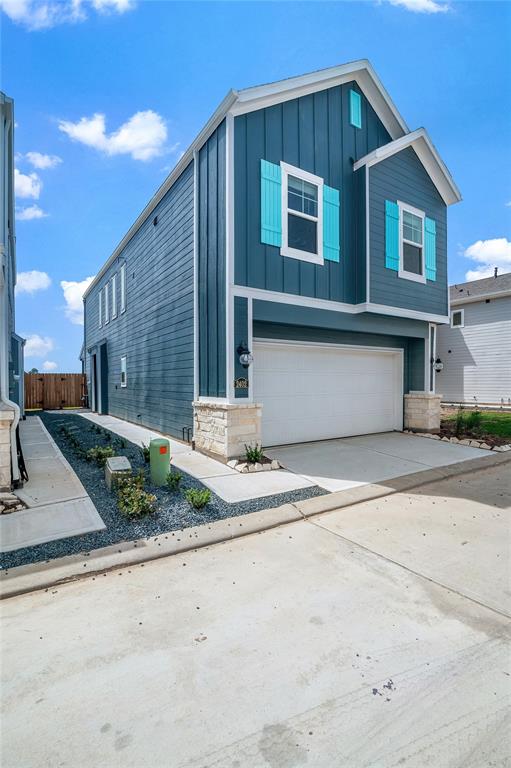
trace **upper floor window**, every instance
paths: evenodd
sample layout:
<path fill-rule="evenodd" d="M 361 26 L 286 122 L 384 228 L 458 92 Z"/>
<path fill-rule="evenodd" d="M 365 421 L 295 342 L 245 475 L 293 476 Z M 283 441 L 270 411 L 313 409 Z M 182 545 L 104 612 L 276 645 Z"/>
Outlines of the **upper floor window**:
<path fill-rule="evenodd" d="M 464 327 L 464 309 L 454 310 L 451 313 L 451 327 L 453 328 L 460 327 Z"/>
<path fill-rule="evenodd" d="M 361 96 L 356 90 L 350 89 L 350 124 L 357 128 L 362 128 L 362 107 Z"/>
<path fill-rule="evenodd" d="M 107 283 L 104 288 L 104 305 L 105 321 L 106 325 L 109 321 L 109 284 Z"/>
<path fill-rule="evenodd" d="M 127 264 L 123 263 L 120 270 L 120 309 L 121 313 L 125 312 L 126 308 L 126 265 Z"/>
<path fill-rule="evenodd" d="M 121 367 L 120 384 L 122 388 L 128 387 L 127 386 L 127 356 L 122 356 L 121 359 Z"/>
<path fill-rule="evenodd" d="M 282 176 L 282 239 L 281 254 L 318 264 L 323 264 L 323 179 L 307 172 L 281 162 Z"/>
<path fill-rule="evenodd" d="M 102 304 L 103 294 L 102 289 L 100 289 L 98 295 L 98 307 L 99 319 L 98 317 L 99 322 L 98 327 L 100 328 L 102 327 L 103 319 L 103 302 Z"/>
<path fill-rule="evenodd" d="M 400 228 L 400 246 L 399 277 L 426 283 L 424 251 L 424 212 L 418 210 L 398 201 Z"/>
<path fill-rule="evenodd" d="M 114 274 L 111 281 L 112 305 L 112 319 L 117 318 L 117 276 L 118 275 Z"/>

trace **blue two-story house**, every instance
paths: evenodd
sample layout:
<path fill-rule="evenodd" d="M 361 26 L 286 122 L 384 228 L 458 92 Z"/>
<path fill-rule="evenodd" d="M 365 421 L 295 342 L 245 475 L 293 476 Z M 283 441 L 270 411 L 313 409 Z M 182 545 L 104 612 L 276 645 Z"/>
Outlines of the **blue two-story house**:
<path fill-rule="evenodd" d="M 441 396 L 435 394 L 436 325 L 448 321 L 447 246 L 447 207 L 461 199 L 458 189 L 424 129 L 410 132 L 369 62 L 364 60 L 258 87 L 229 93 L 105 264 L 85 294 L 85 362 L 92 408 L 193 441 L 198 449 L 227 458 L 242 454 L 246 443 L 268 446 L 403 429 L 404 425 L 434 430 Z"/>

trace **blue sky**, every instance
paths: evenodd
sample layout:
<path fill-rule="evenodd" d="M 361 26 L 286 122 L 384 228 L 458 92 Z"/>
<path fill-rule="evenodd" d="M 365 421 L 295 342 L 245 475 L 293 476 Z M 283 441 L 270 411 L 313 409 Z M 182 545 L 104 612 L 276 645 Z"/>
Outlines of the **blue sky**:
<path fill-rule="evenodd" d="M 369 58 L 410 128 L 426 127 L 463 194 L 463 202 L 449 209 L 450 282 L 487 275 L 496 263 L 502 272 L 511 270 L 510 222 L 511 218 L 511 70 L 509 64 L 511 5 L 505 2 L 443 2 L 435 0 L 392 0 L 330 3 L 318 2 L 140 2 L 129 0 L 1 0 L 1 89 L 15 99 L 18 206 L 17 229 L 18 272 L 22 273 L 17 300 L 17 331 L 28 337 L 26 368 L 77 371 L 83 329 L 80 323 L 81 294 L 86 280 L 95 274 L 230 87 L 242 88 L 361 58 Z"/>

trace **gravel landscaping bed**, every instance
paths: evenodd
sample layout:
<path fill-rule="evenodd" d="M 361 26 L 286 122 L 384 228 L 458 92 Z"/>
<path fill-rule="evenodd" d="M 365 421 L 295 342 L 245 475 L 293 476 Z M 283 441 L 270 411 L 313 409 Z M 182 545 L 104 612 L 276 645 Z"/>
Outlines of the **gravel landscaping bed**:
<path fill-rule="evenodd" d="M 149 469 L 138 446 L 103 428 L 101 435 L 95 432 L 93 423 L 73 414 L 52 414 L 39 411 L 38 415 L 85 487 L 106 526 L 105 530 L 85 534 L 17 550 L 0 555 L 0 568 L 5 569 L 29 563 L 45 561 L 73 554 L 85 552 L 124 541 L 129 541 L 158 535 L 234 516 L 238 516 L 264 509 L 324 494 L 324 490 L 317 486 L 233 504 L 226 503 L 212 492 L 211 500 L 203 510 L 197 512 L 184 498 L 183 491 L 189 488 L 205 489 L 201 482 L 182 472 L 181 491 L 175 492 L 151 486 L 149 478 Z M 59 431 L 61 427 L 65 427 L 78 437 L 82 449 L 86 450 L 98 445 L 102 446 L 113 445 L 116 455 L 128 457 L 135 474 L 140 469 L 145 470 L 148 480 L 145 488 L 157 497 L 156 512 L 138 520 L 127 520 L 118 509 L 116 494 L 108 492 L 104 477 L 104 469 L 80 457 Z"/>

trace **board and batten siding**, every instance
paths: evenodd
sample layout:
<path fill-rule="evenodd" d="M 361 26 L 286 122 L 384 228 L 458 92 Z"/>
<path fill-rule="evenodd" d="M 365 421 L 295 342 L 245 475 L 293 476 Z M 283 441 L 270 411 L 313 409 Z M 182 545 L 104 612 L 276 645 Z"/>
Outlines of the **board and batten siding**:
<path fill-rule="evenodd" d="M 365 207 L 363 183 L 355 179 L 352 162 L 392 139 L 362 93 L 362 128 L 358 129 L 350 124 L 350 89 L 361 91 L 356 83 L 348 83 L 235 117 L 234 134 L 235 284 L 310 297 L 350 303 L 365 299 L 365 272 L 357 269 L 357 252 L 364 244 L 358 242 L 358 234 L 363 235 L 360 212 Z M 326 184 L 340 191 L 341 218 L 340 229 L 340 263 L 328 261 L 322 266 L 282 256 L 279 248 L 261 243 L 260 164 L 261 158 L 277 165 L 282 161 L 322 177 Z"/>
<path fill-rule="evenodd" d="M 125 247 L 120 255 L 85 299 L 85 341 L 87 377 L 91 393 L 91 347 L 99 352 L 100 345 L 105 340 L 108 360 L 108 413 L 180 438 L 184 427 L 192 427 L 194 342 L 193 295 L 193 223 L 194 175 L 192 161 Z M 98 328 L 98 295 L 117 273 L 117 317 Z M 123 261 L 126 265 L 126 311 L 121 314 L 119 270 Z M 127 388 L 120 387 L 121 358 L 127 356 Z"/>
<path fill-rule="evenodd" d="M 199 151 L 198 188 L 198 310 L 199 334 L 199 396 L 222 397 L 226 395 L 226 193 L 226 125 L 224 120 Z"/>
<path fill-rule="evenodd" d="M 447 218 L 446 205 L 413 149 L 409 147 L 369 168 L 369 208 L 370 272 L 370 299 L 372 303 L 446 316 L 448 309 L 447 256 Z M 428 280 L 425 284 L 398 277 L 398 272 L 385 267 L 385 200 L 406 203 L 422 211 L 436 222 L 436 260 L 437 272 L 435 281 Z"/>
<path fill-rule="evenodd" d="M 485 300 L 452 306 L 451 311 L 464 310 L 464 327 L 438 326 L 437 345 L 437 353 L 444 364 L 442 372 L 436 375 L 436 388 L 446 402 L 454 402 L 499 404 L 511 405 L 511 297 L 495 297 L 486 304 Z"/>

